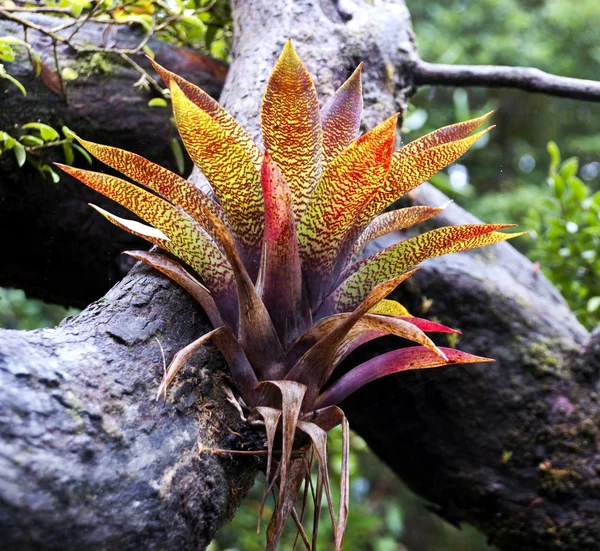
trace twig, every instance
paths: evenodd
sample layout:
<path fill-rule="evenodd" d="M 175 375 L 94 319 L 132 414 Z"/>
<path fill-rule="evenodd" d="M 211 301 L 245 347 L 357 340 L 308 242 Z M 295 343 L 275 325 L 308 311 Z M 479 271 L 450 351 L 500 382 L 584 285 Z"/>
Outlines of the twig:
<path fill-rule="evenodd" d="M 80 18 L 79 24 L 75 26 L 75 27 L 69 36 L 67 41 L 71 41 L 75 35 L 96 12 L 101 4 L 99 1 L 83 18 Z"/>
<path fill-rule="evenodd" d="M 134 50 L 137 54 L 144 48 L 155 33 L 156 17 L 153 13 L 151 21 L 151 26 L 142 41 L 138 44 Z"/>
<path fill-rule="evenodd" d="M 55 33 L 50 30 L 44 28 L 37 24 L 22 18 L 14 15 L 5 9 L 0 9 L 0 16 L 13 21 L 21 25 L 25 28 L 30 28 L 48 36 L 57 41 L 61 42 L 68 43 L 67 39 Z"/>
<path fill-rule="evenodd" d="M 117 51 L 120 57 L 129 64 L 137 71 L 148 80 L 148 81 L 152 86 L 161 96 L 165 96 L 165 91 L 153 77 L 143 68 L 139 65 L 132 59 L 123 51 Z"/>
<path fill-rule="evenodd" d="M 60 83 L 61 89 L 65 104 L 67 106 L 69 105 L 69 101 L 65 84 L 60 67 L 58 55 L 57 50 L 57 42 L 54 40 L 52 43 L 54 60 L 57 74 Z"/>
<path fill-rule="evenodd" d="M 33 152 L 35 151 L 58 146 L 63 144 L 72 143 L 73 140 L 69 139 L 63 139 L 61 140 L 57 140 L 50 142 L 45 142 L 45 143 L 33 146 L 25 146 L 26 152 Z"/>
<path fill-rule="evenodd" d="M 22 7 L 14 6 L 9 8 L 11 12 L 43 13 L 50 13 L 71 14 L 71 8 L 51 7 L 46 7 L 42 6 L 36 7 Z"/>
<path fill-rule="evenodd" d="M 419 59 L 411 67 L 414 83 L 419 86 L 426 85 L 468 86 L 485 87 L 501 87 L 514 88 L 530 92 L 535 92 L 555 96 L 588 101 L 600 102 L 600 82 L 596 81 L 559 76 L 547 73 L 535 68 L 483 65 L 452 65 L 429 63 Z"/>
<path fill-rule="evenodd" d="M 28 37 L 28 29 L 26 26 L 23 30 L 23 39 L 24 41 L 29 47 L 26 48 L 29 62 L 30 62 L 35 71 L 35 65 L 33 57 L 31 50 L 31 47 L 29 46 Z"/>
<path fill-rule="evenodd" d="M 52 28 L 50 32 L 58 33 L 61 31 L 65 30 L 72 27 L 78 23 L 79 19 L 65 19 L 67 22 Z"/>

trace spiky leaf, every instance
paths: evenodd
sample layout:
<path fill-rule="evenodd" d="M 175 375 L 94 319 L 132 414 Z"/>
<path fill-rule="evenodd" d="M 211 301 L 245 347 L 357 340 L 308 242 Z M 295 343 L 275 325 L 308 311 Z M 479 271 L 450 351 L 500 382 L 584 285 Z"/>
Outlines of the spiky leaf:
<path fill-rule="evenodd" d="M 171 90 L 174 114 L 181 137 L 191 158 L 204 174 L 213 188 L 226 214 L 228 222 L 244 250 L 250 272 L 257 273 L 264 225 L 263 204 L 260 182 L 260 176 L 251 159 L 243 148 L 231 140 L 226 131 L 209 115 L 188 99 L 175 82 L 171 80 Z"/>
<path fill-rule="evenodd" d="M 216 294 L 234 300 L 232 293 L 233 273 L 229 263 L 221 251 L 199 225 L 185 213 L 170 203 L 128 182 L 106 174 L 83 170 L 68 166 L 56 164 L 61 169 L 90 187 L 117 202 L 165 234 L 171 241 L 170 250 L 200 274 L 209 289 Z"/>
<path fill-rule="evenodd" d="M 384 235 L 407 228 L 424 221 L 428 220 L 443 211 L 446 205 L 441 207 L 417 206 L 404 208 L 384 213 L 376 217 L 367 227 L 357 240 L 352 251 L 352 255 L 358 255 L 362 250 L 366 244 Z"/>
<path fill-rule="evenodd" d="M 409 347 L 382 354 L 356 367 L 337 381 L 321 395 L 317 401 L 316 407 L 326 407 L 340 402 L 354 392 L 371 381 L 384 376 L 402 371 L 431 368 L 446 365 L 466 363 L 493 362 L 491 359 L 472 355 L 449 348 L 441 349 L 447 357 L 447 362 L 426 348 L 422 347 Z"/>
<path fill-rule="evenodd" d="M 280 170 L 267 153 L 265 153 L 261 174 L 261 180 L 264 198 L 265 212 L 265 228 L 264 232 L 262 298 L 270 314 L 284 347 L 287 347 L 290 340 L 299 334 L 310 320 L 310 316 L 302 305 L 302 271 L 295 228 L 291 194 Z"/>
<path fill-rule="evenodd" d="M 175 82 L 189 100 L 213 118 L 227 133 L 234 142 L 244 149 L 248 156 L 252 161 L 257 171 L 260 170 L 262 162 L 262 155 L 259 149 L 245 129 L 224 109 L 209 95 L 200 88 L 184 79 L 178 75 L 167 70 L 152 59 L 148 58 L 165 83 L 170 88 L 171 80 Z"/>
<path fill-rule="evenodd" d="M 310 195 L 321 175 L 322 165 L 323 139 L 317 94 L 311 78 L 291 44 L 288 40 L 270 76 L 264 96 L 261 112 L 261 125 L 265 147 L 274 161 L 281 170 L 292 193 L 296 220 L 302 215 L 308 203 Z"/>
<path fill-rule="evenodd" d="M 362 211 L 356 227 L 363 228 L 378 214 L 399 198 L 460 157 L 484 134 L 494 127 L 490 127 L 472 136 L 449 142 L 425 149 L 419 149 L 416 153 L 407 156 L 398 152 L 394 153 L 392 164 L 387 178 L 377 193 Z"/>
<path fill-rule="evenodd" d="M 339 88 L 321 110 L 321 118 L 323 129 L 323 161 L 324 167 L 328 164 L 352 142 L 358 138 L 363 104 L 361 77 L 362 62 L 346 82 Z"/>
<path fill-rule="evenodd" d="M 397 116 L 393 116 L 354 142 L 328 165 L 311 198 L 310 202 L 297 228 L 304 271 L 310 288 L 312 306 L 319 303 L 324 288 L 330 282 L 343 240 L 364 203 L 373 195 L 385 178 L 390 165 L 394 141 Z"/>
<path fill-rule="evenodd" d="M 340 278 L 343 282 L 328 298 L 322 309 L 323 312 L 341 312 L 348 311 L 355 307 L 374 286 L 412 268 L 424 260 L 449 253 L 462 251 L 496 243 L 522 235 L 521 233 L 506 234 L 495 231 L 511 226 L 504 224 L 474 224 L 439 228 L 393 245 L 350 266 Z"/>

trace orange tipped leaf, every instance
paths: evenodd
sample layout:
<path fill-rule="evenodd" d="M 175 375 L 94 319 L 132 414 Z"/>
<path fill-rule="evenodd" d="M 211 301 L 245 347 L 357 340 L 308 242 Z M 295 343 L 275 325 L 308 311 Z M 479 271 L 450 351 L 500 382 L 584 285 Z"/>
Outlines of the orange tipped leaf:
<path fill-rule="evenodd" d="M 426 149 L 428 149 L 452 142 L 456 142 L 465 138 L 488 119 L 494 113 L 491 111 L 482 116 L 463 122 L 445 126 L 411 142 L 399 149 L 395 154 L 395 160 L 416 154 Z"/>
<path fill-rule="evenodd" d="M 362 229 L 378 214 L 395 201 L 460 157 L 483 135 L 494 127 L 490 127 L 474 135 L 426 149 L 419 150 L 415 154 L 407 156 L 399 153 L 402 149 L 394 153 L 392 163 L 387 178 L 379 190 L 365 207 L 357 221 L 357 228 Z"/>
<path fill-rule="evenodd" d="M 209 115 L 189 100 L 183 93 L 175 81 L 171 81 L 171 90 L 174 116 L 184 144 L 196 166 L 202 171 L 213 188 L 226 214 L 228 222 L 242 247 L 248 271 L 252 274 L 257 274 L 260 254 L 264 220 L 262 195 L 260 185 L 260 176 L 250 158 L 243 148 L 231 140 L 225 130 Z"/>
<path fill-rule="evenodd" d="M 61 169 L 90 187 L 117 202 L 162 232 L 170 241 L 167 249 L 183 260 L 199 273 L 209 289 L 215 296 L 224 294 L 229 295 L 232 289 L 233 275 L 231 267 L 222 252 L 198 224 L 182 211 L 167 201 L 149 192 L 121 179 L 106 174 L 83 170 L 68 166 L 56 164 Z"/>
<path fill-rule="evenodd" d="M 242 147 L 254 164 L 256 170 L 260 170 L 262 159 L 262 155 L 259 149 L 245 129 L 215 100 L 200 88 L 177 75 L 169 71 L 150 58 L 148 58 L 162 79 L 169 88 L 171 87 L 171 82 L 174 81 L 189 100 L 209 115 L 223 128 L 235 143 Z"/>
<path fill-rule="evenodd" d="M 288 40 L 270 76 L 263 99 L 261 111 L 261 126 L 265 148 L 282 172 L 292 193 L 295 217 L 297 221 L 306 208 L 311 194 L 321 175 L 322 166 L 323 138 L 317 93 L 311 78 L 294 49 L 290 40 Z"/>
<path fill-rule="evenodd" d="M 321 309 L 321 313 L 350 311 L 358 305 L 374 286 L 412 268 L 424 260 L 453 252 L 463 251 L 495 243 L 523 235 L 519 233 L 507 234 L 496 231 L 513 225 L 507 224 L 473 224 L 439 228 L 391 246 L 351 265 L 340 278 L 342 282 L 326 300 Z"/>
<path fill-rule="evenodd" d="M 312 196 L 309 204 L 297 228 L 300 245 L 300 252 L 313 306 L 318 303 L 332 276 L 344 237 L 352 225 L 362 206 L 377 190 L 386 176 L 390 165 L 394 142 L 397 116 L 393 116 L 354 142 L 333 160 L 327 167 Z"/>
<path fill-rule="evenodd" d="M 159 194 L 164 198 L 181 208 L 199 223 L 209 235 L 214 236 L 212 219 L 216 217 L 224 221 L 224 214 L 221 207 L 194 185 L 180 176 L 134 153 L 117 148 L 98 144 L 77 138 L 81 145 L 96 158 L 125 175 Z"/>
<path fill-rule="evenodd" d="M 407 228 L 431 218 L 443 211 L 446 205 L 441 207 L 417 206 L 404 208 L 384 213 L 376 217 L 367 227 L 356 242 L 351 255 L 358 255 L 362 250 L 366 244 L 384 235 Z"/>

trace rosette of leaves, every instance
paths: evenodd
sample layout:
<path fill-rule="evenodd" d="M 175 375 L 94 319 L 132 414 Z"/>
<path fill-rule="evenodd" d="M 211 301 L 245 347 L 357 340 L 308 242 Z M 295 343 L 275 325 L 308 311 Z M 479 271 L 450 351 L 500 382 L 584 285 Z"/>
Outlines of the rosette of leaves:
<path fill-rule="evenodd" d="M 418 205 L 379 214 L 399 198 L 464 153 L 482 134 L 469 135 L 484 121 L 484 117 L 440 129 L 394 151 L 397 115 L 359 137 L 362 102 L 360 66 L 320 110 L 312 79 L 288 41 L 268 81 L 261 109 L 263 152 L 240 125 L 202 90 L 156 64 L 155 68 L 171 91 L 175 121 L 190 156 L 212 187 L 213 198 L 183 178 L 135 154 L 81 140 L 81 144 L 95 157 L 135 181 L 140 186 L 110 175 L 63 166 L 63 170 L 132 211 L 149 225 L 118 217 L 94 207 L 111 222 L 180 258 L 188 269 L 159 252 L 128 252 L 179 283 L 200 303 L 215 328 L 174 355 L 157 393 L 161 395 L 193 353 L 210 340 L 220 349 L 228 364 L 245 420 L 265 433 L 266 475 L 265 495 L 273 488 L 277 502 L 267 530 L 267 550 L 275 549 L 287 519 L 292 516 L 307 549 L 315 546 L 320 506 L 324 494 L 334 528 L 336 550 L 342 548 L 348 508 L 348 424 L 337 404 L 371 380 L 400 371 L 490 360 L 433 344 L 426 332 L 455 332 L 443 325 L 411 316 L 401 304 L 385 298 L 427 258 L 499 242 L 517 235 L 498 232 L 507 225 L 474 224 L 439 228 L 398 243 L 369 256 L 361 255 L 366 244 L 378 237 L 431 218 L 442 209 Z M 412 346 L 383 354 L 360 365 L 330 384 L 335 367 L 359 345 L 390 333 L 413 342 Z M 344 443 L 340 505 L 335 513 L 330 491 L 327 467 L 327 431 L 342 423 Z M 294 505 L 304 482 L 306 502 L 313 459 L 317 465 L 317 482 L 311 493 L 316 509 L 311 543 L 302 526 L 302 513 Z"/>

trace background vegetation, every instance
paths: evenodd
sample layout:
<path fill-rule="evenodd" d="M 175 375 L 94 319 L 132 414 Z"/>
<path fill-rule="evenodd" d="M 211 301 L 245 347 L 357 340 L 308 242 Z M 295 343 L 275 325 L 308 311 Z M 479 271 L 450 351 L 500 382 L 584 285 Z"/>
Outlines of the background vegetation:
<path fill-rule="evenodd" d="M 531 230 L 531 238 L 515 242 L 559 288 L 582 323 L 590 329 L 600 323 L 600 139 L 600 105 L 560 99 L 507 90 L 424 88 L 416 95 L 404 123 L 405 142 L 438 127 L 496 109 L 493 123 L 498 126 L 466 156 L 432 181 L 464 207 L 488 222 L 513 221 Z M 430 62 L 534 66 L 560 75 L 594 79 L 600 74 L 600 42 L 596 33 L 600 25 L 600 11 L 596 0 L 580 0 L 575 7 L 571 0 L 443 0 L 426 2 L 407 0 L 422 57 Z M 361 439 L 355 436 L 352 445 L 352 502 L 347 548 L 374 551 L 490 550 L 481 536 L 468 526 L 459 531 L 434 516 L 368 450 Z M 113 17 L 118 7 L 121 23 L 146 26 L 167 23 L 160 31 L 160 38 L 200 49 L 226 60 L 231 45 L 231 24 L 227 1 L 181 0 L 119 2 L 115 0 L 92 3 L 85 0 L 62 0 L 47 3 L 84 16 L 95 9 L 94 17 Z M 21 290 L 0 289 L 0 326 L 19 330 L 53 326 L 72 311 L 27 299 Z M 223 529 L 211 547 L 212 551 L 262 549 L 254 533 L 260 493 L 259 484 L 229 527 Z M 0 46 L 0 65 L 10 75 L 10 50 L 16 45 Z M 292 549 L 294 535 L 290 532 L 282 549 Z M 329 535 L 327 522 L 322 523 L 321 534 L 325 543 Z M 331 447 L 340 447 L 340 435 L 332 436 Z M 40 128 L 24 133 L 43 139 Z M 333 453 L 332 472 L 336 473 L 336 457 Z M 399 451 L 409 454 L 409 447 L 399 447 Z"/>

